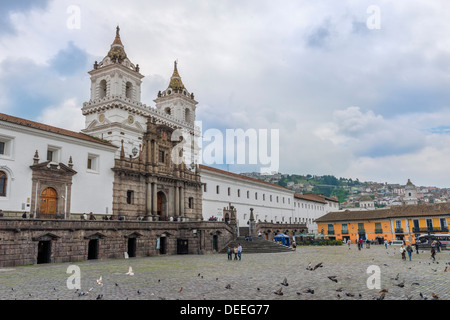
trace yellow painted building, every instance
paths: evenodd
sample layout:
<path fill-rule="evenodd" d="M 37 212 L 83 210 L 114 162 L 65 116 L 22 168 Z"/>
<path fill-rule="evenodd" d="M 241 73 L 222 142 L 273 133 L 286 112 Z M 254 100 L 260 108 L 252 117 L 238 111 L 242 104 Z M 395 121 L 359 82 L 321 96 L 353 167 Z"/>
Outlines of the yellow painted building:
<path fill-rule="evenodd" d="M 450 203 L 440 203 L 438 204 L 427 204 L 396 206 L 391 208 L 359 211 L 349 211 L 331 212 L 315 220 L 318 225 L 318 231 L 332 239 L 350 239 L 353 244 L 361 238 L 380 242 L 396 240 L 407 240 L 413 243 L 417 235 L 428 234 L 449 234 L 450 218 Z"/>

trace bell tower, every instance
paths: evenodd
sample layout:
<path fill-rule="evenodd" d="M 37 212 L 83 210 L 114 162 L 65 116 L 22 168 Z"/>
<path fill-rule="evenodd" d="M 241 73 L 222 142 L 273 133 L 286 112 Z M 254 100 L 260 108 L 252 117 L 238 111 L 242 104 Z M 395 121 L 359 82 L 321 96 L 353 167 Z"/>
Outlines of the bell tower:
<path fill-rule="evenodd" d="M 142 143 L 142 137 L 146 127 L 146 119 L 145 115 L 147 107 L 141 103 L 141 86 L 144 76 L 140 73 L 139 66 L 132 63 L 128 57 L 121 39 L 119 26 L 117 26 L 115 38 L 107 54 L 99 64 L 96 60 L 90 73 L 91 79 L 90 101 L 83 104 L 82 112 L 85 117 L 85 126 L 84 133 L 109 141 L 120 148 L 123 144 L 126 157 L 137 155 L 136 151 Z M 118 150 L 117 157 L 121 156 Z"/>
<path fill-rule="evenodd" d="M 167 89 L 158 93 L 158 98 L 154 100 L 156 107 L 159 111 L 172 116 L 178 120 L 186 123 L 190 125 L 193 125 L 195 121 L 195 116 L 196 106 L 198 103 L 194 98 L 194 94 L 188 92 L 183 83 L 179 74 L 177 66 L 177 60 L 174 63 L 174 70 Z"/>

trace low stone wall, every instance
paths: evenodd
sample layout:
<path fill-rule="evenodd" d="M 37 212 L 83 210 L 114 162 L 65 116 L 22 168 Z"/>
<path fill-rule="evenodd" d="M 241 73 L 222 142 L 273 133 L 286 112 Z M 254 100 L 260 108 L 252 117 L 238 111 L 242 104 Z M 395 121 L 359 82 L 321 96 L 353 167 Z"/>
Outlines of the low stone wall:
<path fill-rule="evenodd" d="M 159 243 L 165 243 L 164 254 L 179 254 L 178 239 L 185 240 L 186 247 L 183 253 L 192 254 L 219 252 L 234 236 L 232 229 L 223 222 L 159 222 L 137 221 L 99 221 L 59 220 L 0 218 L 0 267 L 8 267 L 21 265 L 36 264 L 38 260 L 39 250 L 38 246 L 45 242 L 49 247 L 49 263 L 57 263 L 87 260 L 89 251 L 89 240 L 96 240 L 97 246 L 96 258 L 103 259 L 123 258 L 128 249 L 129 238 L 135 239 L 135 257 L 155 256 L 162 253 L 157 247 L 157 239 L 166 239 Z M 217 250 L 213 250 L 215 245 Z"/>
<path fill-rule="evenodd" d="M 300 233 L 307 233 L 307 228 L 306 224 L 299 223 L 295 224 L 282 223 L 282 224 L 277 223 L 263 222 L 258 222 L 256 225 L 256 236 L 260 232 L 265 239 L 269 240 L 273 240 L 276 234 L 283 233 L 291 237 Z"/>

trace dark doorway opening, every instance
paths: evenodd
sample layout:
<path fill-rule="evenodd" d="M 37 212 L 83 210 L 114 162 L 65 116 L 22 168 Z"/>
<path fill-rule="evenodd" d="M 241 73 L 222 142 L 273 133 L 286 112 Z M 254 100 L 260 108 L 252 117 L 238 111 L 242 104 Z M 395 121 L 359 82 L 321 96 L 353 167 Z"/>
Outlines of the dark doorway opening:
<path fill-rule="evenodd" d="M 215 235 L 213 237 L 213 249 L 214 251 L 218 251 L 218 237 L 219 236 Z"/>
<path fill-rule="evenodd" d="M 166 237 L 161 237 L 160 240 L 160 254 L 166 254 Z"/>
<path fill-rule="evenodd" d="M 91 260 L 98 259 L 98 239 L 90 239 L 88 245 L 88 260 Z"/>
<path fill-rule="evenodd" d="M 38 249 L 37 264 L 39 264 L 50 263 L 51 249 L 51 241 L 39 241 L 38 245 Z"/>
<path fill-rule="evenodd" d="M 136 238 L 128 238 L 128 250 L 127 252 L 129 257 L 136 257 Z"/>
<path fill-rule="evenodd" d="M 188 240 L 184 239 L 177 239 L 177 254 L 188 254 Z"/>

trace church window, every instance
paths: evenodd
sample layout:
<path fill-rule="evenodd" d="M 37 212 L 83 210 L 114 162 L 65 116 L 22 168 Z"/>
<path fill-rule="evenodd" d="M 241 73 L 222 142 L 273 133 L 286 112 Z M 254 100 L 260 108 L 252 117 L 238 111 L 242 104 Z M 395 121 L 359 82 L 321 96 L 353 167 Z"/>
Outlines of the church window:
<path fill-rule="evenodd" d="M 98 171 L 98 156 L 90 154 L 88 154 L 87 165 L 87 169 L 90 170 L 94 171 Z"/>
<path fill-rule="evenodd" d="M 99 97 L 100 99 L 105 97 L 107 92 L 107 84 L 106 80 L 102 80 L 100 81 L 99 90 Z"/>
<path fill-rule="evenodd" d="M 250 191 L 247 191 L 247 197 L 249 200 L 250 195 Z"/>
<path fill-rule="evenodd" d="M 272 202 L 272 195 L 270 195 L 270 202 Z"/>
<path fill-rule="evenodd" d="M 190 209 L 193 209 L 194 205 L 194 198 L 192 197 L 190 197 L 188 201 L 188 205 Z"/>
<path fill-rule="evenodd" d="M 165 154 L 163 150 L 160 150 L 159 153 L 159 161 L 160 163 L 164 163 L 165 161 Z"/>
<path fill-rule="evenodd" d="M 265 194 L 263 194 L 263 201 L 265 201 Z"/>
<path fill-rule="evenodd" d="M 189 122 L 191 117 L 190 116 L 190 111 L 189 109 L 185 109 L 185 121 Z"/>
<path fill-rule="evenodd" d="M 170 107 L 166 107 L 168 108 L 165 108 L 165 112 L 167 115 L 171 115 L 171 111 Z"/>
<path fill-rule="evenodd" d="M 228 196 L 231 196 L 231 189 L 232 188 L 228 187 Z"/>
<path fill-rule="evenodd" d="M 3 155 L 5 154 L 5 142 L 1 141 L 0 142 L 0 154 Z"/>
<path fill-rule="evenodd" d="M 7 177 L 6 172 L 0 171 L 0 197 L 6 197 Z"/>
<path fill-rule="evenodd" d="M 219 187 L 217 184 L 216 189 L 216 193 L 219 194 Z"/>
<path fill-rule="evenodd" d="M 125 91 L 126 89 L 125 95 L 126 93 L 126 97 L 131 99 L 132 97 L 132 91 L 133 87 L 131 82 L 127 82 L 126 84 L 126 88 Z"/>
<path fill-rule="evenodd" d="M 132 190 L 128 190 L 127 193 L 127 204 L 134 204 L 134 191 Z"/>
<path fill-rule="evenodd" d="M 258 198 L 258 193 L 256 191 L 255 196 L 255 200 L 259 199 Z"/>
<path fill-rule="evenodd" d="M 240 189 L 237 190 L 238 197 L 240 197 Z"/>
<path fill-rule="evenodd" d="M 207 192 L 207 185 L 205 182 L 204 187 L 204 192 Z"/>

